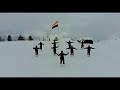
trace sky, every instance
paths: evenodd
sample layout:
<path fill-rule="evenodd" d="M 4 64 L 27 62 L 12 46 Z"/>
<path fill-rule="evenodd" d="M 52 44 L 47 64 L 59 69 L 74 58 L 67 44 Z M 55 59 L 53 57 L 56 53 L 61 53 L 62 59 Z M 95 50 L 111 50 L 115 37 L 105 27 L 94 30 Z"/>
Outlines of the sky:
<path fill-rule="evenodd" d="M 57 35 L 57 28 L 53 29 L 52 31 L 51 26 L 56 20 L 58 20 L 59 24 L 59 32 L 64 36 L 81 37 L 91 37 L 95 39 L 96 40 L 104 40 L 113 38 L 118 37 L 120 37 L 119 28 L 120 30 L 120 13 L 0 13 L 0 35 L 5 34 L 33 34 L 38 36 L 48 33 L 46 34 L 52 35 L 56 33 Z"/>

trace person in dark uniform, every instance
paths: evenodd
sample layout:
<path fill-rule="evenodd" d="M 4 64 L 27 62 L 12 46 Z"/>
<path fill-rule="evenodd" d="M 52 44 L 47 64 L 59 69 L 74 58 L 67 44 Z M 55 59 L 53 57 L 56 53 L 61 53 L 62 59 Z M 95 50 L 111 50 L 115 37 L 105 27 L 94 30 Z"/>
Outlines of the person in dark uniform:
<path fill-rule="evenodd" d="M 41 49 L 37 47 L 37 44 L 36 47 L 32 48 L 35 49 L 35 54 L 38 55 L 38 49 Z"/>
<path fill-rule="evenodd" d="M 41 42 L 37 45 L 40 45 L 40 49 L 42 50 L 42 45 L 45 45 Z"/>
<path fill-rule="evenodd" d="M 65 54 L 65 52 L 64 54 L 62 50 L 60 54 L 55 53 L 59 56 L 60 56 L 60 64 L 65 64 L 64 56 L 68 55 L 70 53 Z"/>
<path fill-rule="evenodd" d="M 73 56 L 74 54 L 74 49 L 77 50 L 76 47 L 75 49 L 71 44 L 71 47 L 70 48 L 66 48 L 66 49 L 70 49 L 70 55 Z"/>
<path fill-rule="evenodd" d="M 54 48 L 55 46 L 56 48 L 56 44 L 60 42 L 56 42 L 56 40 L 54 40 L 53 44 L 52 42 Z"/>
<path fill-rule="evenodd" d="M 84 48 L 84 41 L 82 39 L 81 44 L 81 48 Z"/>
<path fill-rule="evenodd" d="M 51 47 L 51 49 L 53 49 L 54 56 L 56 53 L 56 48 L 60 47 L 58 46 L 56 47 Z"/>
<path fill-rule="evenodd" d="M 90 47 L 90 45 L 87 45 L 89 46 L 85 48 L 83 49 L 87 49 L 87 55 L 91 56 L 90 55 L 91 48 L 92 49 L 96 49 L 92 47 Z"/>
<path fill-rule="evenodd" d="M 70 39 L 69 42 L 66 41 L 67 44 L 68 42 L 68 48 L 72 47 L 71 46 L 71 43 L 75 43 L 74 42 L 70 42 Z"/>

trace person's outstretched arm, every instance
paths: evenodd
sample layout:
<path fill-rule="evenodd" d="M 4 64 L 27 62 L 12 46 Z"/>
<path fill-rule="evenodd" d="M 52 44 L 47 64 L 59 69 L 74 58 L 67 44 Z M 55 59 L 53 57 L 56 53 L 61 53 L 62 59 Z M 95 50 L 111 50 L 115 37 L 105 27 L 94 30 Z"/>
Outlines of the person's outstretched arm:
<path fill-rule="evenodd" d="M 58 45 L 56 48 L 58 48 L 60 46 Z"/>
<path fill-rule="evenodd" d="M 66 56 L 70 53 L 66 53 L 68 54 L 63 54 Z"/>
<path fill-rule="evenodd" d="M 36 48 L 39 49 L 41 48 Z"/>
<path fill-rule="evenodd" d="M 65 54 L 68 55 L 70 53 Z"/>
<path fill-rule="evenodd" d="M 78 49 L 74 48 L 72 48 L 76 50 Z"/>
<path fill-rule="evenodd" d="M 65 49 L 69 49 L 71 48 L 67 48 Z"/>
<path fill-rule="evenodd" d="M 87 47 L 83 49 L 88 49 L 88 47 Z"/>
<path fill-rule="evenodd" d="M 92 47 L 91 47 L 91 49 L 96 49 Z"/>
<path fill-rule="evenodd" d="M 56 53 L 58 56 L 60 55 Z"/>

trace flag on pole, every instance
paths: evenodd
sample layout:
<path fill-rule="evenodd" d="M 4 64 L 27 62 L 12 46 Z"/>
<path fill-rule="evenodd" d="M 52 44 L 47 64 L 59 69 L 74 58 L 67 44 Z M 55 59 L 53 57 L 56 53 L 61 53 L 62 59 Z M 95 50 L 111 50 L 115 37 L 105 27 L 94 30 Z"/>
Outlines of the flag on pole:
<path fill-rule="evenodd" d="M 55 22 L 54 23 L 51 27 L 53 28 L 51 29 L 53 29 L 57 27 L 58 27 L 58 20 Z"/>

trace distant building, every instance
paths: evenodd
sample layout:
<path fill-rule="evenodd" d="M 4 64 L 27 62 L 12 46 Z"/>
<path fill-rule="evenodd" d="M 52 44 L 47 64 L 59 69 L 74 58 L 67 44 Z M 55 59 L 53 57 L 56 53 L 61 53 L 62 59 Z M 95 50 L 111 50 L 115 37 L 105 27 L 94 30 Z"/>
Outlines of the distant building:
<path fill-rule="evenodd" d="M 8 35 L 7 41 L 8 39 L 8 41 L 12 41 L 11 35 Z"/>
<path fill-rule="evenodd" d="M 19 35 L 18 40 L 26 40 L 24 39 L 26 38 L 21 35 Z"/>
<path fill-rule="evenodd" d="M 81 41 L 84 41 L 84 44 L 93 44 L 93 39 L 90 37 L 85 37 L 81 38 Z"/>

